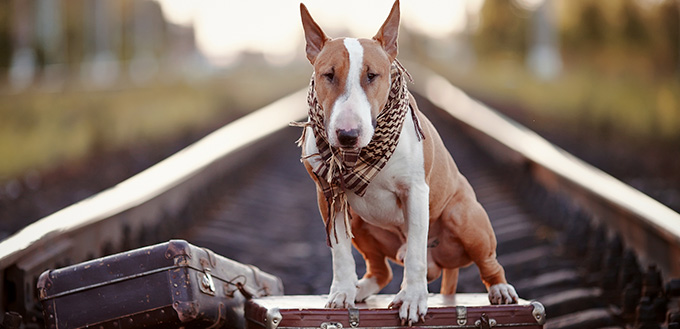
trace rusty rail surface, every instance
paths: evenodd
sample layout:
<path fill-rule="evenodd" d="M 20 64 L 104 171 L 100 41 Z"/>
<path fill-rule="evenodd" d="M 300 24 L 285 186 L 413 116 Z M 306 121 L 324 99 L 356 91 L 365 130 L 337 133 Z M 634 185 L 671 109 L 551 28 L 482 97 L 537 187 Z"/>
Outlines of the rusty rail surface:
<path fill-rule="evenodd" d="M 17 310 L 35 324 L 41 315 L 36 309 L 35 281 L 42 271 L 133 248 L 172 237 L 188 225 L 183 219 L 213 190 L 220 177 L 248 166 L 280 145 L 282 135 L 289 144 L 290 133 L 283 131 L 290 121 L 302 119 L 306 115 L 305 90 L 300 90 L 219 130 L 143 172 L 95 196 L 57 212 L 27 227 L 0 243 L 0 315 L 7 310 Z M 410 88 L 441 109 L 440 113 L 465 127 L 467 134 L 498 162 L 509 164 L 531 187 L 512 192 L 518 194 L 540 189 L 551 196 L 538 203 L 555 203 L 568 214 L 554 214 L 555 222 L 549 224 L 559 229 L 588 231 L 590 226 L 598 227 L 593 234 L 607 241 L 609 236 L 622 237 L 621 243 L 632 250 L 644 267 L 654 264 L 660 268 L 665 278 L 680 277 L 680 215 L 641 193 L 559 149 L 539 136 L 469 97 L 442 78 L 414 64 L 406 63 L 417 82 Z M 531 259 L 546 256 L 543 245 L 532 245 L 522 258 Z M 559 221 L 564 217 L 587 217 L 587 221 L 564 223 Z M 525 222 L 507 220 L 504 229 L 511 232 L 514 225 L 529 225 Z M 593 290 L 582 290 L 581 295 L 593 294 Z M 512 241 L 512 245 L 526 245 L 519 241 Z M 490 193 L 498 193 L 495 184 Z M 499 209 L 499 216 L 503 216 L 505 209 Z M 461 271 L 461 281 L 467 275 Z M 597 265 L 601 258 L 591 261 Z M 279 193 L 288 193 L 282 188 Z"/>

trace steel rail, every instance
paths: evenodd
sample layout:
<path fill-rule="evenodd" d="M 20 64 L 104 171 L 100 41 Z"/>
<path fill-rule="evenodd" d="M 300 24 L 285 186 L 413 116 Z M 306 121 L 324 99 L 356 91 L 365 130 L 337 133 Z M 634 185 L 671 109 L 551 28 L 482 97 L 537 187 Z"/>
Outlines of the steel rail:
<path fill-rule="evenodd" d="M 533 176 L 550 190 L 565 193 L 572 199 L 596 214 L 598 218 L 610 227 L 621 233 L 627 243 L 635 248 L 642 261 L 659 266 L 667 277 L 680 277 L 680 215 L 663 204 L 595 167 L 577 158 L 546 140 L 534 132 L 474 99 L 451 84 L 448 80 L 417 64 L 409 63 L 406 65 L 417 79 L 412 89 L 422 95 L 455 118 L 476 131 L 478 136 L 483 135 L 482 140 L 493 143 L 490 149 L 503 152 L 503 158 L 527 163 Z"/>
<path fill-rule="evenodd" d="M 176 211 L 182 204 L 182 197 L 199 188 L 202 183 L 196 184 L 191 183 L 196 179 L 204 181 L 210 178 L 199 176 L 205 170 L 215 170 L 213 166 L 286 127 L 291 120 L 303 118 L 307 112 L 304 107 L 306 88 L 283 98 L 225 126 L 146 170 L 96 195 L 58 211 L 26 227 L 15 234 L 0 242 L 0 271 L 36 252 L 43 252 L 53 248 L 62 237 L 71 236 L 77 231 L 105 221 L 116 216 L 136 209 L 145 208 L 142 212 L 134 214 L 146 220 L 155 221 L 162 220 L 158 214 Z M 103 229 L 93 233 L 96 240 L 109 240 L 121 237 L 119 230 L 109 231 Z"/>
<path fill-rule="evenodd" d="M 113 244 L 109 251 L 119 251 L 125 248 L 126 236 L 138 236 L 145 228 L 161 226 L 167 217 L 176 216 L 191 203 L 192 198 L 217 177 L 277 141 L 276 136 L 293 120 L 305 118 L 306 110 L 304 89 L 285 97 L 222 128 L 139 174 L 95 196 L 65 208 L 30 225 L 0 243 L 0 297 L 6 292 L 4 282 L 16 282 L 17 303 L 24 303 L 27 311 L 33 295 L 29 288 L 35 286 L 30 277 L 36 278 L 44 269 L 101 256 L 107 252 L 102 246 L 107 243 Z M 473 137 L 486 145 L 490 153 L 503 160 L 521 164 L 534 179 L 553 192 L 564 195 L 593 214 L 595 218 L 607 227 L 620 233 L 628 246 L 634 248 L 641 260 L 647 264 L 657 263 L 667 277 L 680 277 L 680 215 L 651 198 L 565 152 L 526 128 L 473 99 L 441 77 L 415 64 L 406 63 L 417 82 L 411 88 L 468 128 Z M 0 310 L 7 309 L 1 297 Z"/>

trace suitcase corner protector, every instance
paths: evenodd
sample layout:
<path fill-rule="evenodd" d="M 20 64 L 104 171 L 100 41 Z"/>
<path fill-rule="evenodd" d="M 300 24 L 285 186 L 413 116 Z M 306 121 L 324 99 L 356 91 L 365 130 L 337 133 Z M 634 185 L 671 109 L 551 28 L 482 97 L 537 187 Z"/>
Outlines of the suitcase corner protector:
<path fill-rule="evenodd" d="M 167 249 L 165 255 L 166 259 L 172 259 L 180 255 L 185 256 L 189 255 L 190 244 L 187 241 L 179 239 L 168 240 Z"/>
<path fill-rule="evenodd" d="M 37 287 L 39 294 L 39 299 L 42 301 L 48 298 L 47 291 L 51 288 L 52 284 L 50 276 L 50 273 L 53 271 L 51 269 L 44 271 L 39 277 L 36 286 Z"/>
<path fill-rule="evenodd" d="M 199 316 L 199 307 L 197 302 L 193 301 L 175 301 L 172 305 L 173 309 L 175 310 L 180 321 L 183 323 L 189 322 L 195 319 Z"/>
<path fill-rule="evenodd" d="M 531 301 L 530 303 L 533 307 L 532 314 L 537 323 L 541 325 L 545 324 L 546 321 L 545 308 L 540 302 L 536 301 Z"/>
<path fill-rule="evenodd" d="M 282 316 L 278 307 L 274 307 L 274 308 L 269 309 L 266 314 L 265 323 L 266 328 L 269 329 L 276 329 L 280 323 L 282 319 Z"/>

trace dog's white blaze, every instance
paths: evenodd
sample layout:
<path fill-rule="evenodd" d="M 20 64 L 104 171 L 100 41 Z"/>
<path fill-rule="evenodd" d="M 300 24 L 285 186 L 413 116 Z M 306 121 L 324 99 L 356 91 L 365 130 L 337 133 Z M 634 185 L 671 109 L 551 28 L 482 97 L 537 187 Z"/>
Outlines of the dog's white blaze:
<path fill-rule="evenodd" d="M 348 74 L 346 78 L 345 92 L 336 101 L 331 112 L 329 128 L 329 142 L 333 145 L 339 145 L 335 132 L 339 129 L 344 130 L 358 129 L 360 133 L 358 140 L 358 146 L 361 147 L 367 146 L 373 135 L 373 129 L 370 104 L 364 91 L 361 85 L 361 77 L 363 69 L 363 47 L 357 39 L 353 38 L 345 38 L 343 42 L 348 53 L 349 57 L 349 67 Z"/>
<path fill-rule="evenodd" d="M 350 65 L 347 79 L 346 84 L 346 92 L 353 92 L 358 90 L 356 89 L 361 89 L 360 82 L 361 71 L 363 66 L 363 48 L 358 40 L 354 38 L 344 38 L 344 44 L 348 52 Z"/>

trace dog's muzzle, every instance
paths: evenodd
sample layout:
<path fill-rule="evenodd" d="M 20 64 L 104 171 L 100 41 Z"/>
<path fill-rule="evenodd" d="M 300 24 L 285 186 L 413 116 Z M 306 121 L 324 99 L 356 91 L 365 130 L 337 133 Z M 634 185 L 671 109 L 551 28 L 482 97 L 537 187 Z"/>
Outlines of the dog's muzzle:
<path fill-rule="evenodd" d="M 348 129 L 350 130 L 337 129 L 336 132 L 337 140 L 340 145 L 339 146 L 343 148 L 355 148 L 357 144 L 358 139 L 360 135 L 360 129 Z"/>

